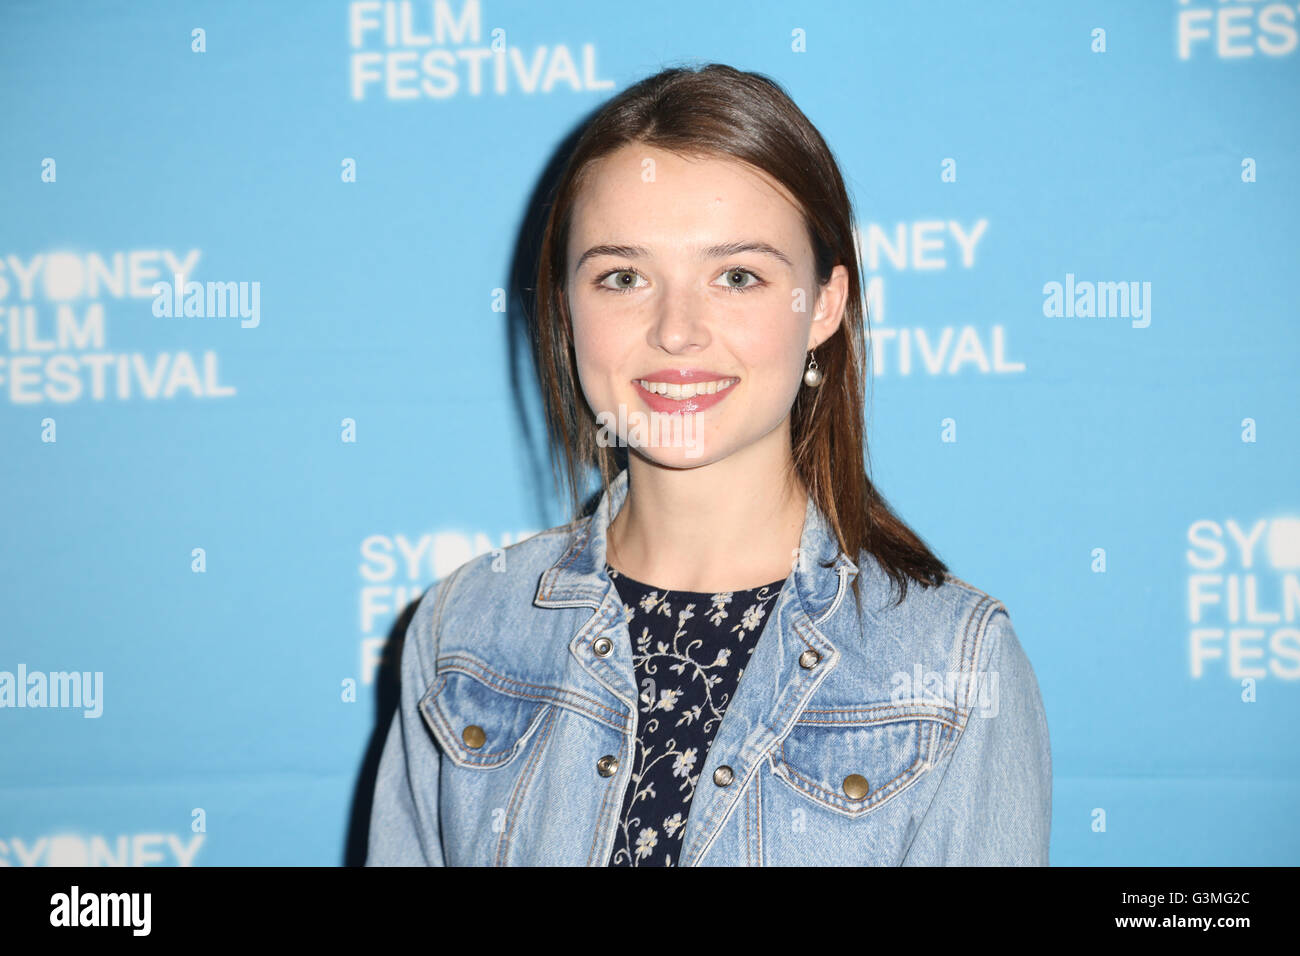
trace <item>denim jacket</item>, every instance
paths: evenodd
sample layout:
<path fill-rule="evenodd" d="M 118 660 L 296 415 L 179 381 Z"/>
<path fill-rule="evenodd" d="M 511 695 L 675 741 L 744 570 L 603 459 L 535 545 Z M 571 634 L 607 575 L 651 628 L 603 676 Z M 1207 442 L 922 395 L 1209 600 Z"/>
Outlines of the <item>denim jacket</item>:
<path fill-rule="evenodd" d="M 1048 865 L 1051 811 L 1051 764 L 1048 728 L 1035 675 L 1001 602 L 953 577 L 930 589 L 912 584 L 902 605 L 887 608 L 889 580 L 869 552 L 855 563 L 841 552 L 826 518 L 809 498 L 800 550 L 702 765 L 683 835 L 679 865 Z M 631 643 L 621 599 L 605 571 L 607 527 L 626 497 L 628 476 L 623 470 L 591 516 L 467 562 L 424 593 L 401 651 L 400 702 L 381 753 L 365 865 L 607 865 L 631 771 L 639 712 Z M 860 576 L 861 614 L 848 586 Z"/>

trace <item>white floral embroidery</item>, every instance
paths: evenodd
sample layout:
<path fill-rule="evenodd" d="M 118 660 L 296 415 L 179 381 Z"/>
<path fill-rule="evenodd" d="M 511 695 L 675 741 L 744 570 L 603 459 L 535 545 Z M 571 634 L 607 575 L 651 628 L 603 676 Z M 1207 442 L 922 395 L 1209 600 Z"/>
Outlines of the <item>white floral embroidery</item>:
<path fill-rule="evenodd" d="M 645 828 L 640 831 L 636 846 L 636 853 L 639 858 L 643 858 L 649 856 L 658 841 L 656 831 L 652 828 Z"/>
<path fill-rule="evenodd" d="M 733 592 L 723 592 L 712 596 L 713 610 L 709 617 L 710 621 L 716 626 L 720 624 L 722 620 L 728 616 L 725 608 L 732 600 Z"/>
<path fill-rule="evenodd" d="M 754 630 L 762 620 L 764 613 L 761 605 L 756 604 L 745 610 L 741 623 L 732 628 L 733 633 L 743 627 L 749 630 Z"/>
<path fill-rule="evenodd" d="M 768 587 L 741 592 L 721 592 L 710 595 L 681 592 L 687 599 L 673 618 L 673 592 L 653 588 L 622 576 L 611 567 L 608 575 L 620 585 L 640 700 L 636 745 L 610 865 L 673 865 L 678 858 L 691 804 L 711 744 L 743 676 L 745 664 L 756 647 L 767 615 L 766 606 L 781 589 Z M 728 629 L 723 625 L 738 597 L 747 607 L 739 622 Z M 694 598 L 707 599 L 707 611 L 697 620 Z M 677 714 L 676 719 L 661 720 L 659 714 Z M 659 820 L 661 828 L 642 823 Z"/>
<path fill-rule="evenodd" d="M 696 761 L 696 752 L 695 748 L 689 748 L 676 756 L 673 766 L 673 775 L 679 777 L 689 777 L 691 771 Z"/>
<path fill-rule="evenodd" d="M 702 705 L 696 704 L 683 711 L 683 715 L 677 722 L 676 726 L 680 726 L 683 723 L 690 724 L 699 719 L 702 711 Z"/>

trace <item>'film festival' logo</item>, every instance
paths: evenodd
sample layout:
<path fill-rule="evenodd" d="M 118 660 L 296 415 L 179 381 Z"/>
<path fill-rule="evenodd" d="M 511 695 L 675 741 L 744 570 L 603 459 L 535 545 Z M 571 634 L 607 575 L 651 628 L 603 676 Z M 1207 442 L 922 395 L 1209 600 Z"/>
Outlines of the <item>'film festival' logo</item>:
<path fill-rule="evenodd" d="M 1280 57 L 1293 54 L 1297 47 L 1297 5 L 1256 0 L 1179 0 L 1175 20 L 1175 41 L 1178 58 L 1182 60 L 1213 58 L 1229 60 L 1243 60 Z"/>
<path fill-rule="evenodd" d="M 445 99 L 461 95 L 548 94 L 558 89 L 576 92 L 613 89 L 614 81 L 597 77 L 595 45 L 583 43 L 577 55 L 566 42 L 525 48 L 509 43 L 504 27 L 493 27 L 485 44 L 481 4 L 476 0 L 454 4 L 446 0 L 358 0 L 349 5 L 347 29 L 350 50 L 349 83 L 351 99 L 384 98 L 391 100 Z"/>
<path fill-rule="evenodd" d="M 169 321 L 198 317 L 238 318 L 245 329 L 259 323 L 259 283 L 200 283 L 184 281 L 197 267 L 201 250 L 139 249 L 109 253 L 54 251 L 25 258 L 12 254 L 0 258 L 0 394 L 12 404 L 69 403 L 80 401 L 170 400 L 178 397 L 219 398 L 234 396 L 236 388 L 221 381 L 218 353 L 208 348 L 199 353 L 186 349 L 146 352 L 110 347 L 106 303 L 125 300 L 130 305 L 121 308 L 127 319 L 143 318 L 127 327 L 148 330 L 149 312 L 137 300 L 152 298 L 152 313 Z M 180 285 L 173 287 L 164 276 L 173 276 Z"/>
<path fill-rule="evenodd" d="M 195 859 L 206 838 L 206 833 L 144 832 L 118 834 L 110 837 L 103 834 L 64 831 L 25 838 L 18 836 L 0 837 L 0 867 L 136 867 L 153 865 L 188 867 L 195 865 Z"/>
<path fill-rule="evenodd" d="M 1187 534 L 1189 645 L 1191 676 L 1200 679 L 1209 669 L 1237 680 L 1272 677 L 1291 681 L 1300 676 L 1300 517 L 1279 517 L 1241 524 L 1232 518 L 1222 522 L 1206 518 L 1190 524 Z"/>
<path fill-rule="evenodd" d="M 1009 354 L 1006 329 L 1002 324 L 987 325 L 968 322 L 938 326 L 889 325 L 884 270 L 894 273 L 941 274 L 951 269 L 976 269 L 981 244 L 990 222 L 983 217 L 964 224 L 955 220 L 914 220 L 886 224 L 870 222 L 854 228 L 855 244 L 867 283 L 863 292 L 871 325 L 869 340 L 872 374 L 882 376 L 956 376 L 968 374 L 1003 375 L 1025 372 L 1026 364 Z M 945 159 L 940 173 L 944 182 L 956 182 L 956 160 Z"/>

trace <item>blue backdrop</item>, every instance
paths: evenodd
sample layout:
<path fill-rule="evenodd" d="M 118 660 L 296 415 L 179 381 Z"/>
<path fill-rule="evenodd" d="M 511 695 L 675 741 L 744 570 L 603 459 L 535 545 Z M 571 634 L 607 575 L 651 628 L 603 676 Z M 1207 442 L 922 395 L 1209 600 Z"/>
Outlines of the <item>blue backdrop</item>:
<path fill-rule="evenodd" d="M 824 133 L 849 182 L 870 289 L 875 376 L 868 431 L 875 479 L 898 509 L 962 578 L 1002 599 L 1039 676 L 1054 756 L 1053 864 L 1300 864 L 1300 477 L 1295 286 L 1300 238 L 1300 60 L 1296 6 L 1277 3 L 817 3 L 668 0 L 630 13 L 602 2 L 418 2 L 7 3 L 0 13 L 0 418 L 5 522 L 0 633 L 0 864 L 330 864 L 360 862 L 374 766 L 394 701 L 376 666 L 410 601 L 465 560 L 567 519 L 549 481 L 541 414 L 515 296 L 539 196 L 561 144 L 605 98 L 664 65 L 720 61 L 776 78 Z"/>

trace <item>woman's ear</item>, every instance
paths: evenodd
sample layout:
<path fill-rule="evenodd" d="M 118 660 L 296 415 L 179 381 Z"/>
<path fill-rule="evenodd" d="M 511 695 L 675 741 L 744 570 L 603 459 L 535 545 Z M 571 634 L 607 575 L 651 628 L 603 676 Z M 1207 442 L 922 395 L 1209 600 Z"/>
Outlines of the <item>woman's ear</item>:
<path fill-rule="evenodd" d="M 826 284 L 821 287 L 809 334 L 808 349 L 814 348 L 831 337 L 839 327 L 842 321 L 848 293 L 848 271 L 844 265 L 838 264 L 833 268 L 832 273 Z"/>

